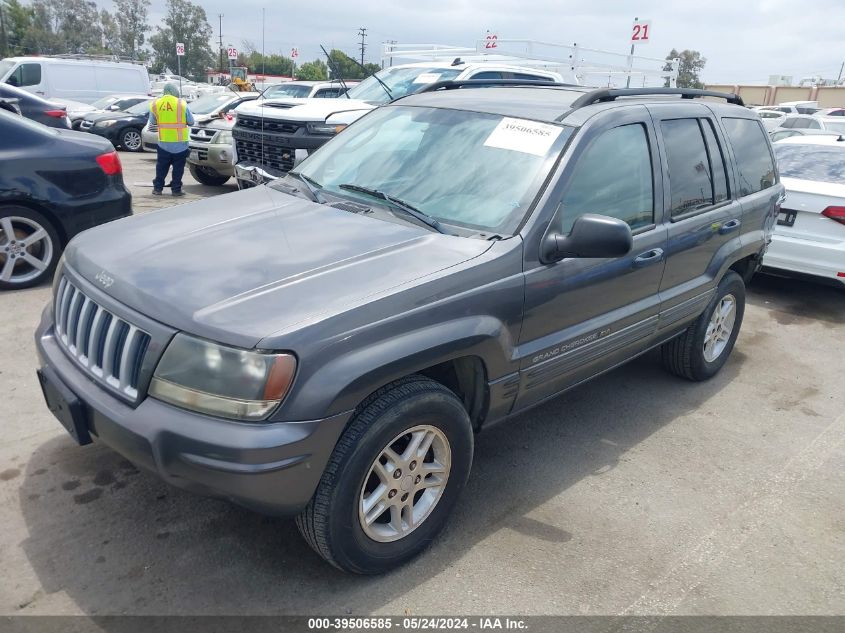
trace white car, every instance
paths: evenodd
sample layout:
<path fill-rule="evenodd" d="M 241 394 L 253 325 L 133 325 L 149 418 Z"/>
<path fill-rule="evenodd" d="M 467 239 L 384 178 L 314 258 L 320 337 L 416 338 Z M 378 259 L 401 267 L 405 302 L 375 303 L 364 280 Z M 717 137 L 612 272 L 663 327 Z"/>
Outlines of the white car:
<path fill-rule="evenodd" d="M 824 279 L 845 286 L 845 141 L 835 136 L 797 136 L 773 143 L 782 182 L 786 189 L 786 199 L 781 208 L 771 243 L 763 259 L 763 266 L 779 272 L 796 273 Z"/>
<path fill-rule="evenodd" d="M 284 101 L 288 99 L 323 98 L 336 98 L 345 94 L 344 83 L 347 89 L 357 85 L 358 81 L 347 81 L 342 83 L 338 81 L 301 81 L 297 80 L 270 85 L 261 93 L 260 100 L 269 99 Z M 297 101 L 293 101 L 294 106 Z"/>
<path fill-rule="evenodd" d="M 776 128 L 781 127 L 787 116 L 786 113 L 777 110 L 765 109 L 756 109 L 757 113 L 760 117 L 763 124 L 766 130 L 770 131 Z"/>
<path fill-rule="evenodd" d="M 788 115 L 779 127 L 785 129 L 800 129 L 821 130 L 836 133 L 845 134 L 845 119 L 838 117 L 826 117 L 815 115 L 808 115 L 796 114 L 798 115 Z"/>

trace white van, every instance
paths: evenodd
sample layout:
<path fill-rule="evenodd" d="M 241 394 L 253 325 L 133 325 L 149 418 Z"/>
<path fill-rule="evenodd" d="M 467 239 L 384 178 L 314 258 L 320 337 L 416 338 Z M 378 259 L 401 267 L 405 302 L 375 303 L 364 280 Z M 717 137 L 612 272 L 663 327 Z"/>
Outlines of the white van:
<path fill-rule="evenodd" d="M 55 98 L 68 99 L 88 103 L 109 95 L 121 93 L 146 94 L 150 93 L 150 83 L 147 69 L 141 64 L 83 59 L 75 59 L 59 57 L 12 57 L 0 60 L 0 81 L 16 86 L 48 99 Z"/>

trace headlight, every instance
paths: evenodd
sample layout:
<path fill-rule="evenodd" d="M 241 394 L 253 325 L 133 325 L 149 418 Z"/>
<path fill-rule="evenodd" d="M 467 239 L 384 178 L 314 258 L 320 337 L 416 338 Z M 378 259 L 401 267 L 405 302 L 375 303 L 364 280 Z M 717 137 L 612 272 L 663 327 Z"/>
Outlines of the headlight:
<path fill-rule="evenodd" d="M 95 126 L 100 127 L 108 127 L 113 125 L 117 123 L 117 121 L 115 120 L 108 120 L 104 121 L 100 121 L 95 124 Z"/>
<path fill-rule="evenodd" d="M 210 142 L 212 144 L 226 144 L 231 145 L 233 140 L 231 132 L 227 130 L 222 130 L 217 132 Z"/>
<path fill-rule="evenodd" d="M 332 135 L 337 133 L 347 126 L 322 123 L 307 123 L 307 128 L 310 133 L 315 134 L 321 134 Z"/>
<path fill-rule="evenodd" d="M 296 360 L 293 355 L 256 352 L 224 346 L 179 333 L 169 344 L 156 369 L 149 390 L 151 396 L 174 405 L 202 413 L 238 420 L 257 421 L 266 418 L 288 392 L 296 370 Z"/>

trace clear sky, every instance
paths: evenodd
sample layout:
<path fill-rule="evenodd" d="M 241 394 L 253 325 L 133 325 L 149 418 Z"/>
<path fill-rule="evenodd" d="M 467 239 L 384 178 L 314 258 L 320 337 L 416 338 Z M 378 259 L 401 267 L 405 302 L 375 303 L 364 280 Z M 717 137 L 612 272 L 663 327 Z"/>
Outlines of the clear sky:
<path fill-rule="evenodd" d="M 396 40 L 402 43 L 432 43 L 469 46 L 489 30 L 502 38 L 529 39 L 584 46 L 627 53 L 633 17 L 651 20 L 651 43 L 640 47 L 637 54 L 663 58 L 673 48 L 699 50 L 708 61 L 702 77 L 708 83 L 766 83 L 770 75 L 792 75 L 796 83 L 802 77 L 819 75 L 835 79 L 845 58 L 845 0 L 683 0 L 665 1 L 583 0 L 366 0 L 360 1 L 318 0 L 314 2 L 272 2 L 268 0 L 200 0 L 217 36 L 218 13 L 223 13 L 223 45 L 232 44 L 242 49 L 244 40 L 252 41 L 260 51 L 262 38 L 262 8 L 266 8 L 265 41 L 266 52 L 288 54 L 294 44 L 300 49 L 299 63 L 321 57 L 319 45 L 339 48 L 358 57 L 358 27 L 368 28 L 366 61 L 379 62 L 382 41 Z M 155 25 L 164 13 L 165 0 L 152 0 L 150 22 Z M 109 6 L 109 0 L 98 0 L 100 5 Z"/>

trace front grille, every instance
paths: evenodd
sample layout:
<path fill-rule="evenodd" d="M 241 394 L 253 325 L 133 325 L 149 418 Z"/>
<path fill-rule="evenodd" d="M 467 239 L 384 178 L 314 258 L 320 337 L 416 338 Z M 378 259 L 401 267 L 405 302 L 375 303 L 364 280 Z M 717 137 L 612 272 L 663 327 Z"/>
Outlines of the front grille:
<path fill-rule="evenodd" d="M 150 335 L 100 306 L 68 281 L 67 277 L 61 277 L 54 304 L 56 337 L 61 346 L 82 368 L 99 382 L 104 383 L 132 401 L 137 401 L 140 371 L 150 340 Z"/>
<path fill-rule="evenodd" d="M 197 149 L 197 159 L 201 161 L 205 161 L 208 160 L 208 150 L 204 148 L 200 149 Z"/>
<path fill-rule="evenodd" d="M 292 149 L 280 147 L 265 143 L 256 142 L 237 139 L 236 144 L 237 157 L 239 162 L 245 162 L 254 163 L 283 172 L 290 171 L 294 166 L 294 153 Z"/>
<path fill-rule="evenodd" d="M 290 121 L 286 121 L 243 115 L 239 114 L 237 120 L 237 127 L 251 131 L 261 131 L 273 133 L 294 134 L 306 124 Z"/>
<path fill-rule="evenodd" d="M 190 140 L 192 141 L 206 143 L 210 142 L 211 138 L 216 134 L 217 130 L 211 130 L 203 128 L 195 127 L 190 129 Z"/>
<path fill-rule="evenodd" d="M 151 132 L 157 132 L 158 128 L 157 123 L 149 123 L 148 126 L 148 130 Z"/>

